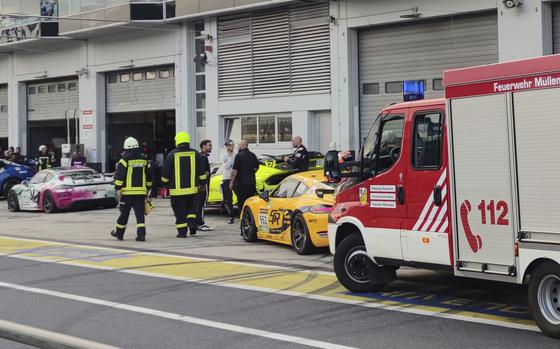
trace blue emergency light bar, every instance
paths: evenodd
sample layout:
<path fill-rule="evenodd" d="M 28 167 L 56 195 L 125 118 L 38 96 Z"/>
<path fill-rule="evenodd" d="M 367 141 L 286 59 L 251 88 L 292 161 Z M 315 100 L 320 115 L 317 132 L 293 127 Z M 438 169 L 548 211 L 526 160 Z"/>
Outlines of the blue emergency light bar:
<path fill-rule="evenodd" d="M 424 99 L 425 85 L 425 80 L 409 80 L 407 81 L 403 81 L 403 98 L 404 102 Z"/>

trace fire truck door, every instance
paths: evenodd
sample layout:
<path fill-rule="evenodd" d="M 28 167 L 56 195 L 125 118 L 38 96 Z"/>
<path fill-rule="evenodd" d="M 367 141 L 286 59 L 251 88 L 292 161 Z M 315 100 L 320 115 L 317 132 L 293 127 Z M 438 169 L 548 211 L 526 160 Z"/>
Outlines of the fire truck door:
<path fill-rule="evenodd" d="M 407 246 L 403 249 L 405 259 L 411 261 L 447 265 L 451 263 L 449 227 L 447 164 L 447 152 L 444 141 L 444 110 L 435 110 L 417 110 L 412 119 L 411 136 L 412 148 L 410 165 L 408 168 L 406 178 L 406 218 L 403 225 L 403 243 Z"/>
<path fill-rule="evenodd" d="M 456 99 L 450 102 L 451 114 L 448 119 L 451 123 L 452 136 L 455 213 L 455 230 L 457 245 L 457 266 L 459 270 L 511 275 L 514 271 L 515 260 L 514 249 L 514 228 L 512 210 L 512 156 L 511 152 L 513 141 L 511 121 L 509 117 L 506 94 Z"/>

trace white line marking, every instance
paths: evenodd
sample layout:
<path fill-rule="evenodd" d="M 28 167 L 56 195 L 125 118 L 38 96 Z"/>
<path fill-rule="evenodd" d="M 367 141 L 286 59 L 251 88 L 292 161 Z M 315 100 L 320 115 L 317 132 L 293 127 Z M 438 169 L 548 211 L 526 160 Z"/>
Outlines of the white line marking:
<path fill-rule="evenodd" d="M 94 298 L 65 293 L 10 283 L 0 282 L 0 287 L 37 294 L 45 295 L 60 298 L 118 309 L 178 321 L 234 332 L 286 342 L 294 343 L 317 348 L 338 349 L 354 349 L 354 347 L 345 346 L 306 338 L 288 335 L 262 330 L 220 322 L 174 313 L 120 303 Z"/>
<path fill-rule="evenodd" d="M 136 275 L 145 276 L 189 282 L 195 283 L 212 285 L 237 289 L 261 292 L 301 298 L 324 301 L 343 304 L 347 304 L 398 312 L 442 318 L 496 326 L 508 328 L 540 332 L 539 328 L 534 326 L 487 319 L 478 318 L 462 315 L 435 312 L 413 308 L 406 304 L 402 306 L 395 305 L 391 306 L 380 303 L 374 303 L 362 300 L 357 300 L 338 298 L 330 296 L 323 296 L 292 291 L 278 290 L 268 288 L 235 284 L 224 282 L 166 275 L 143 271 L 127 269 L 123 270 L 112 267 L 86 264 L 82 264 L 77 262 L 59 261 L 50 261 L 34 257 L 11 255 L 0 252 L 0 256 L 6 256 L 20 259 L 37 261 L 47 263 L 61 264 L 79 267 L 104 270 L 109 270 Z"/>

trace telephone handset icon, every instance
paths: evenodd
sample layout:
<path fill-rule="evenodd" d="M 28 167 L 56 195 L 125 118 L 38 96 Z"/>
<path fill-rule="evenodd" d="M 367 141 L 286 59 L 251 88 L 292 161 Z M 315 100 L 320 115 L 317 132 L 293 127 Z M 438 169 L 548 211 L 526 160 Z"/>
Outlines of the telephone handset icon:
<path fill-rule="evenodd" d="M 469 201 L 465 200 L 462 204 L 460 210 L 460 214 L 463 227 L 467 240 L 472 251 L 476 253 L 482 248 L 482 241 L 481 237 L 477 234 L 473 233 L 470 227 L 468 220 L 468 215 L 471 210 L 471 205 Z"/>

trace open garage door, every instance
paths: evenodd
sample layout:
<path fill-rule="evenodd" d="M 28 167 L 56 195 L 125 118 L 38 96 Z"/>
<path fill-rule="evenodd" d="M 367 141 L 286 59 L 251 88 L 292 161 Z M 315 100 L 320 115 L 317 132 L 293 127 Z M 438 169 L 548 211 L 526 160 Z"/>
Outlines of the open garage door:
<path fill-rule="evenodd" d="M 28 108 L 27 112 L 28 144 L 28 155 L 32 156 L 37 152 L 40 145 L 47 145 L 49 149 L 55 152 L 56 159 L 59 160 L 61 156 L 61 145 L 65 143 L 68 136 L 74 140 L 74 127 L 70 127 L 70 135 L 68 132 L 66 121 L 66 115 L 73 117 L 75 110 L 77 115 L 77 111 L 79 107 L 78 81 L 75 77 L 68 79 L 62 79 L 28 83 L 27 88 L 27 102 Z"/>
<path fill-rule="evenodd" d="M 162 66 L 106 73 L 107 132 L 107 159 L 106 168 L 110 171 L 114 170 L 116 161 L 120 158 L 123 142 L 126 137 L 134 137 L 149 150 L 149 157 L 153 160 L 159 159 L 167 153 L 174 145 L 173 141 L 175 133 L 175 85 L 174 70 L 172 66 Z"/>
<path fill-rule="evenodd" d="M 442 72 L 448 69 L 494 63 L 498 61 L 498 26 L 496 12 L 491 12 L 421 21 L 387 26 L 364 28 L 359 31 L 359 70 L 360 92 L 360 122 L 361 138 L 365 137 L 380 109 L 391 103 L 402 102 L 402 80 L 425 80 L 426 98 L 443 97 Z"/>

